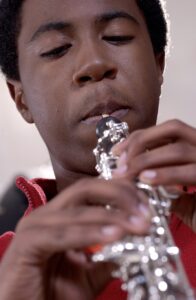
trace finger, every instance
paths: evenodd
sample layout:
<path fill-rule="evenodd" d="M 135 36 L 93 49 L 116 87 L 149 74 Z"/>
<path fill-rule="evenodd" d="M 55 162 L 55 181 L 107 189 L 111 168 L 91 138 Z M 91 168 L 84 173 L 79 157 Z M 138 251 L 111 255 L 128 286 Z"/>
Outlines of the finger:
<path fill-rule="evenodd" d="M 196 185 L 196 164 L 189 164 L 187 165 L 177 166 L 160 168 L 156 169 L 152 169 L 143 171 L 139 176 L 139 179 L 144 182 L 148 184 L 155 185 L 173 185 L 178 184 L 190 186 L 188 185 Z"/>
<path fill-rule="evenodd" d="M 62 229 L 52 228 L 45 229 L 40 228 L 39 231 L 35 230 L 27 231 L 22 234 L 18 233 L 17 239 L 15 240 L 15 244 L 17 247 L 17 252 L 20 251 L 21 256 L 25 256 L 26 259 L 35 260 L 35 262 L 40 261 L 47 259 L 53 254 L 59 252 L 75 249 L 75 250 L 85 248 L 92 245 L 99 244 L 104 245 L 115 241 L 120 239 L 124 236 L 128 234 L 128 230 L 126 230 L 119 226 L 115 225 L 107 225 L 103 224 L 102 226 L 94 225 L 85 225 L 81 226 L 77 224 Z M 145 222 L 143 223 L 135 224 L 130 222 L 129 231 L 134 234 L 143 234 L 147 232 L 149 228 L 149 224 Z M 22 250 L 21 248 L 21 244 L 23 244 Z"/>
<path fill-rule="evenodd" d="M 69 194 L 69 200 L 65 199 L 64 201 L 64 195 L 61 195 L 60 204 L 59 202 L 56 206 L 54 202 L 52 205 L 51 213 L 58 212 L 62 210 L 68 211 L 67 209 L 75 211 L 75 206 L 80 207 L 99 206 L 104 207 L 108 205 L 114 208 L 126 211 L 137 211 L 137 207 L 140 202 L 137 191 L 134 185 L 128 179 L 124 179 L 112 180 L 108 181 L 99 179 L 100 180 L 86 181 L 82 181 L 77 191 L 74 190 L 70 196 Z"/>
<path fill-rule="evenodd" d="M 100 208 L 85 208 L 84 207 L 83 212 L 78 213 L 78 211 L 77 210 L 67 216 L 66 217 L 66 222 L 65 219 L 65 215 L 62 216 L 58 218 L 58 222 L 62 224 L 61 226 L 68 226 L 72 224 L 74 219 L 77 224 L 82 226 L 85 225 L 89 224 L 90 227 L 92 223 L 93 224 L 116 224 L 127 227 L 125 222 L 129 222 L 131 218 L 135 216 L 136 218 L 141 219 L 141 223 L 145 217 L 148 221 L 150 213 L 147 202 L 143 200 L 143 203 L 138 204 L 137 211 L 127 210 L 123 211 L 111 206 L 108 206 Z M 54 225 L 49 224 L 53 227 Z"/>
<path fill-rule="evenodd" d="M 147 150 L 148 149 L 152 149 L 175 141 L 181 139 L 187 141 L 193 145 L 196 145 L 196 129 L 178 120 L 171 120 L 173 121 L 168 121 L 162 124 L 146 129 L 142 130 L 138 130 L 134 132 L 129 136 L 127 140 L 115 148 L 114 148 L 120 155 L 124 151 L 129 151 L 129 157 L 133 157 Z"/>
<path fill-rule="evenodd" d="M 111 150 L 114 156 L 120 156 L 127 148 L 129 144 L 129 138 L 128 138 L 124 140 L 123 141 L 118 143 L 114 146 L 112 148 L 112 150 Z"/>
<path fill-rule="evenodd" d="M 150 168 L 158 168 L 166 166 L 171 166 L 187 164 L 196 162 L 196 156 L 195 151 L 196 151 L 195 147 L 187 143 L 183 142 L 178 142 L 178 143 L 166 145 L 161 147 L 141 154 L 136 157 L 128 162 L 128 172 L 134 176 L 138 175 L 141 171 Z"/>
<path fill-rule="evenodd" d="M 93 207 L 95 206 L 87 207 L 84 206 L 80 207 L 73 207 L 69 208 L 65 211 L 58 212 L 58 215 L 54 214 L 50 215 L 45 212 L 42 215 L 38 214 L 32 214 L 27 220 L 22 220 L 17 228 L 17 232 L 31 231 L 38 231 L 36 232 L 44 231 L 49 232 L 56 231 L 59 235 L 61 231 L 64 233 L 69 227 L 72 232 L 72 227 L 77 226 L 82 228 L 83 227 L 89 226 L 90 229 L 93 226 L 98 226 L 102 227 L 109 226 L 115 226 L 120 227 L 127 232 L 135 230 L 134 226 L 137 226 L 136 230 L 145 227 L 146 224 L 149 223 L 151 215 L 148 205 L 147 199 L 144 194 L 140 191 L 138 191 L 138 195 L 141 200 L 134 212 L 130 209 L 121 210 L 111 206 L 108 210 L 107 207 Z"/>
<path fill-rule="evenodd" d="M 40 228 L 39 231 L 35 230 L 27 231 L 20 233 L 19 231 L 16 241 L 14 242 L 20 245 L 24 243 L 24 247 L 21 250 L 22 253 L 31 258 L 35 257 L 36 259 L 41 256 L 45 257 L 47 259 L 51 254 L 63 251 L 75 249 L 75 250 L 83 248 L 93 244 L 102 244 L 109 243 L 122 237 L 123 229 L 118 226 L 112 225 L 104 225 L 100 226 L 96 225 L 85 225 L 81 226 L 77 224 L 71 226 L 67 226 L 67 228 Z M 32 235 L 29 238 L 29 232 Z M 18 247 L 19 250 L 21 247 Z"/>
<path fill-rule="evenodd" d="M 106 224 L 104 225 L 116 224 L 125 228 L 129 229 L 130 221 L 133 217 L 138 218 L 138 222 L 148 221 L 150 217 L 150 212 L 147 201 L 146 197 L 142 196 L 138 190 L 138 195 L 140 196 L 140 200 L 138 200 L 137 206 L 131 206 L 130 204 L 127 210 L 127 206 L 125 209 L 119 208 L 114 204 L 114 202 L 106 206 L 82 206 L 67 208 L 67 210 L 58 212 L 58 214 L 48 214 L 48 212 L 42 211 L 42 214 L 38 213 L 32 214 L 31 215 L 26 222 L 21 221 L 17 227 L 17 231 L 22 232 L 26 230 L 32 231 L 37 229 L 38 233 L 40 229 L 50 230 L 51 227 L 57 230 L 63 230 L 68 227 L 76 225 L 81 226 L 87 225 L 90 226 L 94 224 L 99 225 Z M 131 198 L 131 195 L 128 197 Z"/>

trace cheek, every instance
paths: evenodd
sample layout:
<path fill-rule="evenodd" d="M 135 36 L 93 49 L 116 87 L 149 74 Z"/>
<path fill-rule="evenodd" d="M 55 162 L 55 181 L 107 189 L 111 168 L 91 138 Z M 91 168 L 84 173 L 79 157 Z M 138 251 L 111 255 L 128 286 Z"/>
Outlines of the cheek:
<path fill-rule="evenodd" d="M 131 54 L 127 53 L 123 58 L 120 65 L 121 72 L 121 80 L 122 84 L 126 83 L 131 93 L 135 93 L 139 96 L 140 95 L 146 97 L 150 96 L 153 98 L 159 96 L 160 92 L 159 75 L 157 71 L 154 54 L 150 54 L 152 53 L 146 49 L 147 53 L 141 48 L 137 50 L 131 52 Z"/>
<path fill-rule="evenodd" d="M 55 116 L 62 113 L 67 110 L 66 106 L 65 95 L 68 95 L 68 90 L 66 86 L 66 81 L 60 73 L 60 70 L 57 71 L 51 64 L 38 66 L 38 64 L 32 65 L 32 64 L 23 69 L 23 73 L 21 74 L 21 78 L 23 86 L 24 91 L 31 111 L 35 119 L 40 119 L 47 120 L 52 119 L 53 115 Z"/>
<path fill-rule="evenodd" d="M 27 59 L 25 65 L 25 60 L 23 61 L 21 78 L 27 103 L 39 132 L 49 148 L 51 141 L 55 142 L 67 136 L 69 129 L 69 124 L 70 106 L 68 101 L 70 93 L 68 78 L 65 78 L 66 74 L 64 71 L 64 64 L 60 61 L 57 63 L 47 63 L 47 64 Z"/>
<path fill-rule="evenodd" d="M 57 94 L 54 90 L 53 84 L 48 84 L 46 89 L 42 84 L 42 80 L 38 80 L 36 85 L 36 82 L 31 85 L 31 87 L 27 84 L 23 84 L 25 98 L 29 109 L 33 117 L 35 124 L 43 138 L 48 135 L 48 131 L 54 134 L 57 134 L 59 130 L 61 124 L 64 117 L 63 113 L 65 109 Z"/>
<path fill-rule="evenodd" d="M 145 55 L 145 51 L 141 51 L 141 49 L 136 50 L 125 56 L 123 58 L 120 69 L 120 86 L 121 90 L 125 92 L 133 105 L 134 109 L 134 112 L 132 116 L 137 128 L 151 126 L 155 124 L 157 116 L 159 100 L 160 92 L 160 87 L 158 74 L 155 61 L 154 55 L 149 52 Z"/>

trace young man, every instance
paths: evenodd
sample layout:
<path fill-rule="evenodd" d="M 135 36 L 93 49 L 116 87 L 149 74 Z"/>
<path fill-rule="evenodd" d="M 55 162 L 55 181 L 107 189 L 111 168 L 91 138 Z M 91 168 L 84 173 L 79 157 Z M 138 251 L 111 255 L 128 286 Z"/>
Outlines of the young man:
<path fill-rule="evenodd" d="M 188 189 L 196 184 L 196 129 L 177 121 L 169 121 L 159 126 L 155 126 L 163 76 L 164 62 L 164 52 L 166 44 L 166 24 L 160 2 L 156 0 L 52 0 L 32 0 L 20 1 L 2 0 L 0 6 L 0 62 L 6 77 L 9 89 L 19 111 L 27 122 L 35 123 L 48 148 L 56 177 L 56 182 L 43 180 L 27 181 L 19 177 L 17 184 L 26 195 L 29 201 L 28 216 L 20 221 L 15 234 L 7 233 L 1 237 L 1 252 L 3 256 L 0 267 L 0 300 L 15 299 L 25 300 L 60 299 L 85 300 L 96 299 L 125 299 L 125 295 L 120 291 L 120 282 L 111 282 L 111 270 L 113 266 L 106 264 L 95 265 L 87 261 L 84 251 L 86 247 L 97 244 L 105 244 L 118 240 L 128 234 L 144 234 L 149 230 L 150 216 L 149 208 L 143 195 L 135 188 L 134 180 L 137 176 L 143 181 L 151 184 L 169 186 L 184 186 Z M 120 157 L 115 179 L 108 181 L 98 179 L 95 170 L 95 161 L 92 151 L 96 144 L 95 127 L 102 114 L 109 114 L 129 123 L 130 135 L 125 142 L 113 149 Z M 181 248 L 185 266 L 192 284 L 196 286 L 195 269 L 196 261 L 194 255 L 196 247 L 196 238 L 193 232 L 196 228 L 195 194 L 183 193 L 173 206 L 174 216 L 171 221 L 171 227 L 177 243 Z M 110 210 L 105 209 L 107 204 L 115 208 Z"/>

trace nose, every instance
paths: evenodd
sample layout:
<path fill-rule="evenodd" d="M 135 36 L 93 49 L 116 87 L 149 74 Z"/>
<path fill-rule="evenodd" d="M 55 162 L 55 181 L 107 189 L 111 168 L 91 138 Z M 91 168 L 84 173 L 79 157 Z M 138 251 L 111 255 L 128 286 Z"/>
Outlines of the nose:
<path fill-rule="evenodd" d="M 73 76 L 73 83 L 79 86 L 83 86 L 89 83 L 97 82 L 102 80 L 105 79 L 115 79 L 117 74 L 117 69 L 114 64 L 108 59 L 108 56 L 106 59 L 106 54 L 101 51 L 98 48 L 94 47 L 89 48 L 87 45 L 83 51 L 84 52 L 79 55 L 78 62 L 79 60 L 79 65 L 77 69 L 74 73 Z"/>

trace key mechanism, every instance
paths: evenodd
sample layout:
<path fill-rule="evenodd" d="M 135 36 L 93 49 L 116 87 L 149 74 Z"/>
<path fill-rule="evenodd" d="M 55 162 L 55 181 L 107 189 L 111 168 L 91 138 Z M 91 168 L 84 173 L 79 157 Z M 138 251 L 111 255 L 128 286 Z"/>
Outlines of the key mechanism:
<path fill-rule="evenodd" d="M 166 192 L 165 187 L 156 187 L 148 185 L 139 181 L 135 181 L 136 187 L 147 195 L 152 216 L 151 225 L 149 234 L 142 236 L 130 235 L 121 240 L 105 246 L 92 255 L 92 261 L 97 262 L 112 262 L 116 264 L 117 268 L 112 274 L 113 277 L 118 278 L 122 281 L 122 289 L 128 292 L 127 300 L 195 300 L 194 293 L 190 286 L 179 255 L 179 250 L 175 244 L 168 225 L 168 220 L 169 210 L 172 198 L 176 198 L 176 195 L 172 195 Z M 117 118 L 110 116 L 102 119 L 98 122 L 96 132 L 98 139 L 97 147 L 94 150 L 97 164 L 96 169 L 102 178 L 107 180 L 112 179 L 113 172 L 117 166 L 118 157 L 113 155 L 111 150 L 114 145 L 122 141 L 127 137 L 129 132 L 127 123 L 119 121 Z"/>

